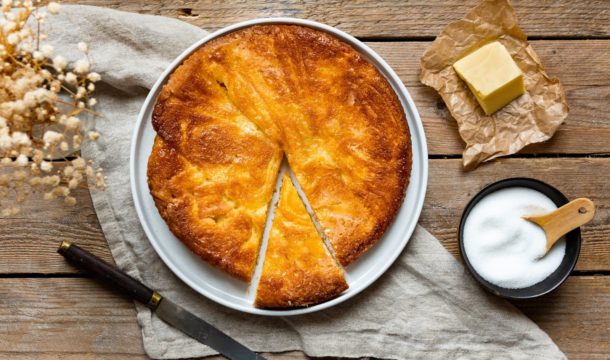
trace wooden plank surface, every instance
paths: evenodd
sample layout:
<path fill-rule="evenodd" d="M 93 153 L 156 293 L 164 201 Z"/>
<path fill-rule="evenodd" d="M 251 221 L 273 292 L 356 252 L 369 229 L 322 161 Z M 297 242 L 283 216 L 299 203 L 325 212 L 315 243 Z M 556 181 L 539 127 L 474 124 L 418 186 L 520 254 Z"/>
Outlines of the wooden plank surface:
<path fill-rule="evenodd" d="M 554 340 L 561 350 L 565 352 L 569 359 L 608 359 L 610 352 L 610 306 L 610 276 L 579 276 L 569 278 L 564 285 L 555 292 L 544 297 L 534 300 L 514 302 L 514 304 L 542 328 Z"/>
<path fill-rule="evenodd" d="M 101 356 L 112 355 L 138 355 L 143 353 L 140 330 L 135 319 L 135 309 L 133 303 L 89 279 L 6 279 L 0 279 L 0 340 L 0 358 L 11 358 L 16 354 L 33 357 L 37 357 L 40 353 L 57 358 L 62 355 L 79 356 L 93 358 L 93 354 Z"/>
<path fill-rule="evenodd" d="M 569 197 L 589 196 L 598 204 L 596 220 L 583 228 L 583 245 L 577 269 L 598 274 L 594 276 L 573 276 L 557 291 L 541 299 L 515 303 L 521 310 L 539 324 L 571 359 L 606 359 L 610 351 L 610 275 L 610 249 L 609 228 L 610 186 L 607 180 L 610 174 L 610 86 L 610 1 L 598 0 L 579 2 L 568 0 L 513 0 L 521 26 L 530 37 L 549 74 L 560 79 L 565 86 L 571 114 L 551 141 L 523 149 L 521 157 L 496 161 L 467 174 L 462 171 L 458 157 L 463 147 L 456 130 L 455 123 L 435 92 L 419 83 L 419 59 L 429 41 L 449 22 L 463 16 L 478 0 L 454 1 L 435 0 L 421 1 L 297 1 L 269 2 L 265 0 L 242 1 L 168 0 L 153 2 L 141 0 L 67 0 L 73 2 L 178 18 L 211 31 L 242 20 L 266 16 L 289 16 L 313 19 L 335 26 L 363 39 L 393 67 L 409 89 L 423 120 L 431 154 L 429 188 L 420 223 L 438 237 L 448 250 L 457 256 L 456 233 L 461 211 L 472 195 L 489 182 L 512 176 L 532 176 L 554 184 Z M 132 303 L 89 278 L 71 277 L 79 272 L 55 253 L 59 239 L 73 240 L 107 260 L 112 259 L 95 214 L 87 188 L 77 191 L 79 206 L 72 207 L 33 198 L 24 205 L 22 213 L 9 219 L 0 219 L 0 317 L 0 358 L 21 359 L 39 358 L 50 359 L 145 358 Z M 304 359 L 303 353 L 271 355 L 273 359 Z M 582 157 L 582 155 L 603 154 L 603 158 Z"/>
<path fill-rule="evenodd" d="M 610 158 L 549 158 L 529 159 L 503 159 L 487 164 L 470 173 L 462 172 L 460 159 L 433 159 L 429 162 L 430 170 L 428 191 L 420 223 L 439 239 L 450 252 L 458 258 L 457 229 L 462 211 L 469 200 L 479 190 L 488 183 L 509 177 L 518 176 L 535 177 L 556 186 L 570 198 L 589 197 L 597 204 L 597 212 L 594 220 L 582 228 L 583 244 L 577 269 L 588 271 L 610 271 L 610 181 Z M 67 264 L 55 252 L 61 239 L 66 239 L 79 244 L 108 261 L 112 259 L 97 220 L 89 195 L 84 189 L 76 193 L 80 205 L 74 207 L 33 198 L 27 203 L 22 213 L 12 218 L 0 220 L 0 226 L 10 227 L 12 231 L 0 231 L 0 241 L 4 246 L 0 247 L 0 273 L 73 273 L 78 271 Z"/>
<path fill-rule="evenodd" d="M 565 88 L 567 100 L 570 107 L 570 114 L 553 138 L 548 142 L 530 146 L 520 152 L 523 153 L 570 154 L 610 153 L 610 113 L 607 108 L 610 101 L 610 59 L 607 55 L 610 50 L 610 40 L 582 40 L 576 41 L 557 40 L 553 41 L 532 41 L 532 46 L 540 57 L 549 75 L 560 79 Z M 419 80 L 420 58 L 429 42 L 385 42 L 381 43 L 369 42 L 368 45 L 381 55 L 396 72 L 405 84 L 414 100 L 424 124 L 430 155 L 459 154 L 463 151 L 463 144 L 458 134 L 455 121 L 448 112 L 442 100 L 434 90 L 421 84 Z"/>
<path fill-rule="evenodd" d="M 398 1 L 389 0 L 375 1 L 353 1 L 327 0 L 304 1 L 292 0 L 277 2 L 270 2 L 265 0 L 197 1 L 171 0 L 152 1 L 140 0 L 69 0 L 64 2 L 104 6 L 127 11 L 174 17 L 209 30 L 214 30 L 240 21 L 261 17 L 284 16 L 311 19 L 331 25 L 359 37 L 372 38 L 428 38 L 436 36 L 447 23 L 462 18 L 479 0 L 452 1 L 436 0 Z M 511 2 L 515 8 L 520 25 L 529 36 L 540 37 L 606 37 L 610 35 L 610 13 L 608 0 L 575 1 L 569 0 L 542 1 L 536 0 L 515 0 Z"/>
<path fill-rule="evenodd" d="M 0 229 L 11 229 L 7 231 L 0 230 L 0 265 L 0 274 L 37 273 L 44 273 L 49 274 L 67 272 L 74 273 L 79 271 L 67 266 L 64 262 L 57 261 L 60 256 L 56 253 L 59 243 L 63 240 L 67 240 L 77 243 L 106 260 L 113 263 L 105 238 L 100 226 L 87 188 L 79 188 L 74 195 L 78 200 L 78 204 L 74 206 L 66 205 L 60 200 L 44 201 L 41 194 L 32 194 L 25 203 L 20 204 L 20 213 L 9 218 L 0 218 Z M 39 254 L 34 257 L 27 254 Z M 62 168 L 62 164 L 57 167 Z"/>
<path fill-rule="evenodd" d="M 104 286 L 100 285 L 94 279 L 82 278 L 31 279 L 0 279 L 0 337 L 0 358 L 16 359 L 46 358 L 51 359 L 142 358 L 143 351 L 139 329 L 135 320 L 135 310 L 133 304 Z M 558 345 L 570 358 L 578 359 L 604 358 L 610 351 L 610 328 L 608 324 L 610 320 L 610 277 L 600 276 L 571 277 L 555 294 L 537 300 L 517 303 L 518 307 L 531 317 L 556 341 Z M 286 354 L 274 355 L 272 359 L 293 360 L 306 358 L 300 353 L 294 352 Z"/>
<path fill-rule="evenodd" d="M 556 187 L 569 198 L 588 197 L 596 203 L 597 209 L 595 217 L 592 221 L 581 228 L 583 240 L 579 260 L 575 269 L 589 271 L 610 271 L 610 191 L 610 158 L 595 158 L 565 159 L 545 158 L 543 159 L 502 159 L 485 165 L 470 173 L 466 173 L 461 170 L 461 160 L 433 160 L 429 162 L 430 168 L 429 185 L 420 224 L 437 237 L 445 247 L 454 255 L 458 253 L 457 232 L 462 212 L 470 199 L 482 188 L 489 183 L 510 177 L 532 177 L 546 182 Z"/>
<path fill-rule="evenodd" d="M 133 303 L 111 289 L 91 279 L 82 278 L 28 279 L 6 279 L 0 279 L 0 324 L 7 324 L 0 327 L 0 358 L 21 359 L 43 358 L 54 359 L 97 359 L 102 357 L 106 359 L 124 358 L 137 359 L 145 359 L 140 330 L 135 320 L 136 311 Z M 295 360 L 306 358 L 301 353 L 292 352 L 275 356 L 274 360 Z M 208 359 L 225 359 L 218 356 Z"/>

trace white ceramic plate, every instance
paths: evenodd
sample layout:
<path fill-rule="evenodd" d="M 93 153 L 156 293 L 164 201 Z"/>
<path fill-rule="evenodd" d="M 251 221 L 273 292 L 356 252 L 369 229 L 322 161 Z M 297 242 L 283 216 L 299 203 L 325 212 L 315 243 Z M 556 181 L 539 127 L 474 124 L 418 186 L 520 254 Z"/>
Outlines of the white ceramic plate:
<path fill-rule="evenodd" d="M 151 90 L 140 112 L 132 139 L 130 159 L 130 167 L 131 185 L 136 209 L 143 228 L 155 250 L 169 268 L 188 285 L 201 294 L 225 306 L 248 313 L 275 316 L 295 315 L 309 313 L 330 307 L 346 300 L 359 293 L 381 276 L 402 252 L 414 230 L 422 209 L 427 185 L 428 170 L 426 141 L 420 117 L 408 92 L 399 78 L 383 59 L 367 46 L 350 35 L 327 25 L 307 20 L 288 18 L 266 18 L 241 22 L 212 33 L 193 45 L 176 58 L 163 73 Z M 146 170 L 155 135 L 151 122 L 151 116 L 156 99 L 163 85 L 176 67 L 187 57 L 205 43 L 215 38 L 239 29 L 257 24 L 295 24 L 309 27 L 330 33 L 349 44 L 379 69 L 389 82 L 397 94 L 404 108 L 411 134 L 413 161 L 410 181 L 405 199 L 395 220 L 381 240 L 367 253 L 353 264 L 345 268 L 349 289 L 335 299 L 306 308 L 287 310 L 264 310 L 253 307 L 254 292 L 248 290 L 248 284 L 234 279 L 222 272 L 213 268 L 196 256 L 172 234 L 158 212 L 148 189 Z"/>

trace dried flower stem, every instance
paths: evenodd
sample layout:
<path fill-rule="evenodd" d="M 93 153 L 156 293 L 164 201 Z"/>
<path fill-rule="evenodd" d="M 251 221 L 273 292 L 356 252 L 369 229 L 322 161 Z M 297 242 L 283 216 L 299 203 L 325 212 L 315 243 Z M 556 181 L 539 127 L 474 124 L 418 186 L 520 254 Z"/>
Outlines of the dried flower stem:
<path fill-rule="evenodd" d="M 24 0 L 1 0 L 0 19 L 0 217 L 11 216 L 19 212 L 18 203 L 24 201 L 31 192 L 43 192 L 45 199 L 63 198 L 64 203 L 72 205 L 77 202 L 71 191 L 85 185 L 84 178 L 95 179 L 95 187 L 105 188 L 104 177 L 100 168 L 94 169 L 92 161 L 83 159 L 78 152 L 83 141 L 96 141 L 100 134 L 93 130 L 96 117 L 101 115 L 93 109 L 97 102 L 93 95 L 95 87 L 94 83 L 100 80 L 99 74 L 90 71 L 91 65 L 87 44 L 79 43 L 78 48 L 85 56 L 71 64 L 62 56 L 53 56 L 53 48 L 42 41 L 46 36 L 42 26 L 48 14 L 57 14 L 60 6 L 55 2 Z M 66 166 L 58 170 L 52 160 L 57 154 L 62 154 Z M 32 22 L 36 26 L 34 31 L 31 27 Z"/>

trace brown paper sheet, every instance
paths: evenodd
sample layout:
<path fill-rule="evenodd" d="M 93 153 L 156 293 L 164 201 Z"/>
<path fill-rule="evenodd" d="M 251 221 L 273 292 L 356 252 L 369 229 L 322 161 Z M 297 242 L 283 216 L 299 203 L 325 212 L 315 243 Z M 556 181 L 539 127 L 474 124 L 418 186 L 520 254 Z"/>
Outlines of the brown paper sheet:
<path fill-rule="evenodd" d="M 466 169 L 472 169 L 482 162 L 501 156 L 515 153 L 527 145 L 548 140 L 567 116 L 569 110 L 562 85 L 557 79 L 549 78 L 542 65 L 539 58 L 527 41 L 526 35 L 520 29 L 513 9 L 507 0 L 486 0 L 473 9 L 462 19 L 449 24 L 426 50 L 421 59 L 421 68 L 420 81 L 436 90 L 443 99 L 451 114 L 457 121 L 460 135 L 467 145 L 463 153 L 463 164 Z M 452 68 L 454 62 L 487 43 L 494 41 L 502 42 L 524 74 L 526 93 L 490 116 L 486 115 L 469 89 Z"/>

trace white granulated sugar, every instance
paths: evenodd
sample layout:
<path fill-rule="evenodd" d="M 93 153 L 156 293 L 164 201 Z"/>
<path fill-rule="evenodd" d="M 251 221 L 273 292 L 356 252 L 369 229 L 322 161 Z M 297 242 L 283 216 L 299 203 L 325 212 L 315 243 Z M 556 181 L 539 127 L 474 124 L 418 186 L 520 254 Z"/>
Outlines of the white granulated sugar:
<path fill-rule="evenodd" d="M 521 218 L 526 215 L 547 213 L 557 208 L 553 201 L 540 192 L 524 187 L 512 187 L 493 192 L 477 203 L 469 214 L 465 222 L 463 236 L 464 249 L 469 261 L 476 272 L 488 282 L 504 288 L 525 288 L 541 282 L 558 268 L 565 254 L 565 239 L 560 239 L 546 256 L 542 257 L 546 247 L 546 239 L 544 231 L 537 225 Z"/>

